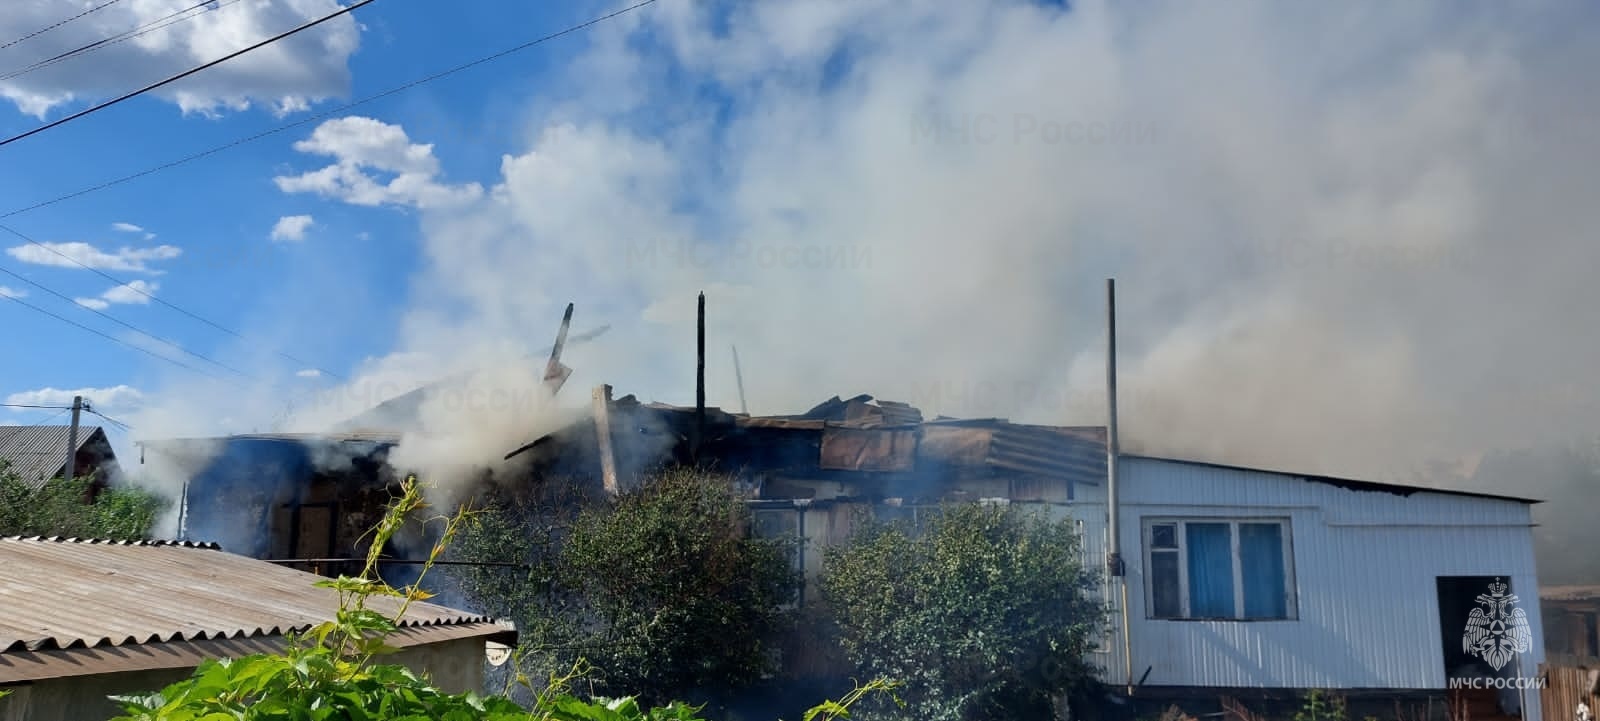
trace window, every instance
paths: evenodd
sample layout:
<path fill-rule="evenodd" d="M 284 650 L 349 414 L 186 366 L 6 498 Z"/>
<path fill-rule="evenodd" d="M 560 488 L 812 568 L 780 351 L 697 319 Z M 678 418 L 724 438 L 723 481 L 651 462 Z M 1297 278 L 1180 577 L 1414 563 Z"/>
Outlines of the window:
<path fill-rule="evenodd" d="M 1145 537 L 1148 584 L 1147 612 L 1151 618 L 1265 620 L 1294 618 L 1291 545 L 1287 519 L 1162 519 L 1145 521 Z"/>
<path fill-rule="evenodd" d="M 905 524 L 913 535 L 920 534 L 926 530 L 930 521 L 942 513 L 942 507 L 938 505 L 915 504 L 881 503 L 874 507 L 875 518 L 879 521 L 890 523 L 900 523 Z"/>

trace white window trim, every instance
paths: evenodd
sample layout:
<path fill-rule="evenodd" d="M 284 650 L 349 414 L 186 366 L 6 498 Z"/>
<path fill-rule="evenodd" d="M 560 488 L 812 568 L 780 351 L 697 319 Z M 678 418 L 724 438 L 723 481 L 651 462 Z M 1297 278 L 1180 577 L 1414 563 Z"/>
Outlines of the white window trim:
<path fill-rule="evenodd" d="M 1145 568 L 1145 615 L 1148 620 L 1258 622 L 1291 621 L 1298 619 L 1298 601 L 1293 549 L 1293 533 L 1291 519 L 1282 516 L 1246 517 L 1161 516 L 1143 518 L 1142 536 Z M 1234 615 L 1230 618 L 1199 618 L 1192 616 L 1189 590 L 1187 542 L 1187 534 L 1184 526 L 1189 523 L 1228 523 L 1233 564 Z M 1281 533 L 1285 604 L 1285 618 L 1247 618 L 1243 616 L 1244 602 L 1243 581 L 1244 569 L 1240 556 L 1239 527 L 1240 523 L 1275 523 L 1281 527 Z M 1159 552 L 1176 553 L 1179 582 L 1179 601 L 1181 617 L 1156 616 L 1154 612 L 1155 580 L 1150 574 L 1153 564 L 1153 529 L 1156 525 L 1176 525 L 1176 550 L 1162 548 Z"/>

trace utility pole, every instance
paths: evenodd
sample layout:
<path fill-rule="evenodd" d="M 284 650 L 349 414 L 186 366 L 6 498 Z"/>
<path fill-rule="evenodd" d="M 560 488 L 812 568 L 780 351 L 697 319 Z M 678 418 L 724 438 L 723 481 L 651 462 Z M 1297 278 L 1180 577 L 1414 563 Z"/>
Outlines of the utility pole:
<path fill-rule="evenodd" d="M 1130 696 L 1134 690 L 1126 569 L 1122 554 L 1119 464 L 1120 449 L 1118 427 L 1117 383 L 1117 345 L 1115 287 L 1114 278 L 1106 280 L 1107 344 L 1106 371 L 1107 406 L 1107 500 L 1108 522 L 1106 565 L 1108 581 L 1114 583 L 1119 597 L 1119 609 L 1127 692 Z"/>
<path fill-rule="evenodd" d="M 77 443 L 80 418 L 80 412 L 83 406 L 83 400 L 81 396 L 74 396 L 72 407 L 71 422 L 69 432 L 67 452 L 63 475 L 63 480 L 70 480 L 75 476 Z"/>
<path fill-rule="evenodd" d="M 703 291 L 698 295 L 697 308 L 696 395 L 696 401 L 691 443 L 691 457 L 694 464 L 698 465 L 700 458 L 700 450 L 705 430 L 706 401 L 705 394 L 705 295 Z"/>

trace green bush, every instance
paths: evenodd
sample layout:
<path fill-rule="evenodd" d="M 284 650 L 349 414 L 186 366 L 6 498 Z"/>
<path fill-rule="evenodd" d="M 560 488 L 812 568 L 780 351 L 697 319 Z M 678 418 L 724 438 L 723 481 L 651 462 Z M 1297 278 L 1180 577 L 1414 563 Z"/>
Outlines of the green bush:
<path fill-rule="evenodd" d="M 286 653 L 203 662 L 190 678 L 152 694 L 118 697 L 126 714 L 112 721 L 575 721 L 700 721 L 699 709 L 677 701 L 650 709 L 634 697 L 583 699 L 571 693 L 573 674 L 537 688 L 525 675 L 517 679 L 534 692 L 534 701 L 527 709 L 502 696 L 444 693 L 402 666 L 372 664 L 374 658 L 396 650 L 385 643 L 410 603 L 429 597 L 415 585 L 396 590 L 376 579 L 378 555 L 408 515 L 424 507 L 413 479 L 406 479 L 402 495 L 374 531 L 374 542 L 362 575 L 316 582 L 340 593 L 340 608 L 335 618 L 293 638 Z M 806 713 L 802 721 L 827 721 L 849 717 L 849 707 L 869 693 L 888 692 L 892 684 L 877 681 L 859 688 L 839 702 L 828 701 Z M 456 536 L 471 512 L 463 511 L 444 521 L 444 529 L 422 572 L 423 577 Z M 400 610 L 390 618 L 367 608 L 367 600 L 375 595 L 401 598 Z"/>
<path fill-rule="evenodd" d="M 848 543 L 828 550 L 820 587 L 838 623 L 847 655 L 863 672 L 905 680 L 905 696 L 921 720 L 1050 718 L 1054 700 L 1093 679 L 1084 658 L 1104 624 L 1105 610 L 1089 596 L 1097 577 L 1083 567 L 1078 536 L 1069 522 L 1053 522 L 1019 510 L 966 504 L 948 506 L 920 530 L 901 523 L 867 522 Z M 914 718 L 894 709 L 886 709 L 886 718 Z"/>
<path fill-rule="evenodd" d="M 746 687 L 776 670 L 777 641 L 792 618 L 779 607 L 794 594 L 798 581 L 791 566 L 790 541 L 754 538 L 749 534 L 750 513 L 727 477 L 686 469 L 668 471 L 606 507 L 586 509 L 578 517 L 560 553 L 559 582 L 569 590 L 587 630 L 578 643 L 580 653 L 593 665 L 600 688 L 613 692 L 625 689 L 656 700 L 685 695 L 713 696 Z"/>
<path fill-rule="evenodd" d="M 96 489 L 92 478 L 52 479 L 37 488 L 30 486 L 0 461 L 0 536 L 54 536 L 116 540 L 146 540 L 159 515 L 166 506 L 166 501 L 142 489 L 124 486 Z"/>

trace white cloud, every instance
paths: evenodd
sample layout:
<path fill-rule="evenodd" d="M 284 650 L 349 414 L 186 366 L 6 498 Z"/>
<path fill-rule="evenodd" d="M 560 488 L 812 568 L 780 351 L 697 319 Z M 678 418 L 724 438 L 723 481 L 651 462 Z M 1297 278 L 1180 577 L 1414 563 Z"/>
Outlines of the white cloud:
<path fill-rule="evenodd" d="M 75 302 L 82 306 L 97 310 L 103 310 L 114 304 L 148 304 L 155 293 L 159 288 L 159 284 L 149 282 L 142 280 L 134 280 L 124 285 L 113 286 L 96 298 L 74 298 Z"/>
<path fill-rule="evenodd" d="M 131 223 L 123 222 L 117 222 L 112 224 L 112 229 L 120 232 L 133 233 L 143 233 L 145 229 L 140 226 Z"/>
<path fill-rule="evenodd" d="M 275 241 L 285 241 L 296 242 L 304 240 L 307 230 L 315 223 L 312 215 L 293 215 L 280 217 L 275 224 L 270 234 L 270 238 Z"/>
<path fill-rule="evenodd" d="M 26 290 L 13 288 L 6 286 L 0 286 L 0 297 L 21 298 L 27 297 L 28 294 Z"/>
<path fill-rule="evenodd" d="M 284 193 L 311 193 L 356 205 L 369 206 L 392 205 L 437 208 L 459 205 L 479 198 L 484 190 L 476 183 L 453 185 L 437 182 L 441 167 L 431 144 L 413 144 L 402 127 L 366 117 L 350 116 L 327 121 L 318 126 L 309 138 L 295 143 L 294 148 L 303 153 L 333 157 L 336 163 L 298 175 L 274 177 L 277 187 Z"/>
<path fill-rule="evenodd" d="M 81 396 L 97 410 L 112 414 L 131 411 L 139 409 L 145 403 L 145 394 L 138 389 L 127 385 L 96 388 L 60 389 L 49 387 L 13 393 L 6 397 L 5 402 L 12 404 L 69 406 L 75 396 Z"/>
<path fill-rule="evenodd" d="M 103 293 L 101 298 L 111 303 L 118 304 L 148 304 L 154 294 L 159 288 L 159 284 L 140 280 L 133 280 L 124 285 L 114 286 Z"/>
<path fill-rule="evenodd" d="M 192 12 L 190 18 L 27 73 L 0 80 L 0 98 L 8 99 L 25 113 L 40 117 L 64 102 L 102 98 L 190 68 L 337 9 L 337 0 L 263 0 L 227 4 L 213 10 Z M 360 30 L 348 15 L 259 49 L 152 93 L 179 105 L 183 111 L 210 114 L 264 104 L 280 114 L 305 109 L 312 102 L 345 94 L 349 84 L 348 59 L 358 47 Z M 193 4 L 176 0 L 148 0 L 143 2 L 119 3 L 8 48 L 6 70 L 21 69 L 70 50 L 150 23 Z M 65 13 L 59 3 L 11 3 L 0 17 L 0 36 L 12 39 L 59 21 Z"/>
<path fill-rule="evenodd" d="M 302 378 L 319 378 L 323 375 L 321 371 L 317 369 L 303 369 L 296 372 L 295 376 Z"/>
<path fill-rule="evenodd" d="M 7 248 L 7 254 L 22 262 L 40 265 L 70 268 L 87 268 L 151 273 L 158 272 L 149 266 L 149 262 L 174 259 L 181 255 L 181 248 L 169 245 L 162 245 L 149 248 L 120 248 L 114 251 L 104 251 L 90 244 L 81 242 L 53 242 L 36 245 L 32 244 Z"/>

